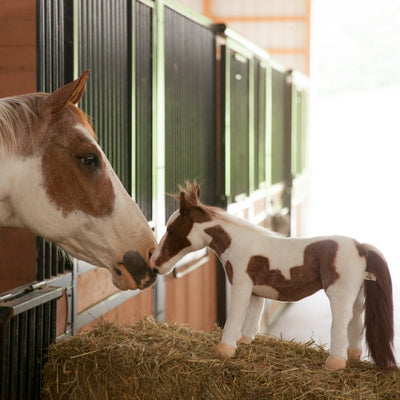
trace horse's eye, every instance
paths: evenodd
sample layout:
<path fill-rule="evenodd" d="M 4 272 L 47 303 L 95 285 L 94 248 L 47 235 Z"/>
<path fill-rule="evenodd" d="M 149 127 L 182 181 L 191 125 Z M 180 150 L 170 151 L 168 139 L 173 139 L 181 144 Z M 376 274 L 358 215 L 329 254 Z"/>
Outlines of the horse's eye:
<path fill-rule="evenodd" d="M 167 233 L 169 237 L 170 235 L 171 237 L 172 233 L 171 229 L 167 229 Z"/>
<path fill-rule="evenodd" d="M 94 169 L 98 166 L 98 157 L 94 154 L 88 154 L 80 158 L 80 163 L 81 161 L 82 165 L 89 169 L 93 170 Z"/>

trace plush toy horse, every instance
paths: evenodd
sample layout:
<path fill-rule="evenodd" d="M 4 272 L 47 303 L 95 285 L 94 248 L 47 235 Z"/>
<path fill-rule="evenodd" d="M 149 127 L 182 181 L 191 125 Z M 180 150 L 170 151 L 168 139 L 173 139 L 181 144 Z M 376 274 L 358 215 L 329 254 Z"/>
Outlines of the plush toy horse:
<path fill-rule="evenodd" d="M 225 358 L 234 356 L 237 344 L 250 344 L 259 328 L 260 319 L 265 298 L 288 302 L 296 301 L 324 289 L 329 299 L 332 312 L 331 341 L 330 355 L 326 362 L 326 367 L 335 370 L 345 368 L 347 359 L 357 359 L 361 356 L 363 328 L 362 313 L 365 301 L 365 322 L 366 340 L 372 357 L 378 366 L 385 368 L 394 368 L 396 363 L 392 348 L 394 331 L 392 289 L 391 278 L 386 261 L 378 250 L 368 244 L 361 244 L 351 238 L 340 236 L 329 236 L 313 238 L 287 238 L 233 216 L 220 209 L 200 204 L 200 185 L 187 183 L 187 191 L 180 187 L 180 194 L 175 196 L 180 199 L 180 208 L 172 214 L 167 225 L 167 230 L 150 261 L 150 265 L 160 274 L 166 274 L 171 271 L 178 260 L 188 253 L 208 246 L 216 253 L 225 269 L 227 277 L 232 286 L 230 306 L 221 342 L 215 348 L 216 355 Z"/>

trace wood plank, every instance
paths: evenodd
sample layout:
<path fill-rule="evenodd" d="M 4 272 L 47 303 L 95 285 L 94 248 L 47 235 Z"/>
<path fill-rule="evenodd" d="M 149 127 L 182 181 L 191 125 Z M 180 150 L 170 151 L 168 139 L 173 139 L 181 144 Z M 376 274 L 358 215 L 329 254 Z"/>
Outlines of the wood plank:
<path fill-rule="evenodd" d="M 30 71 L 20 71 L 16 70 L 12 71 L 1 71 L 0 76 L 0 98 L 22 94 L 31 93 L 36 91 L 36 69 Z"/>
<path fill-rule="evenodd" d="M 171 277 L 166 279 L 166 320 L 169 322 L 178 322 L 186 324 L 193 328 L 198 329 L 209 330 L 214 328 L 216 324 L 216 267 L 215 258 L 212 254 L 209 262 L 194 271 L 183 277 L 178 279 Z"/>
<path fill-rule="evenodd" d="M 113 284 L 111 278 L 111 274 L 106 268 L 96 268 L 78 276 L 77 283 L 77 312 L 79 313 L 93 305 L 108 297 L 112 294 L 117 292 L 119 290 Z"/>
<path fill-rule="evenodd" d="M 1 7 L 0 19 L 16 19 L 35 20 L 36 16 L 36 4 L 35 0 L 0 0 L 0 9 Z"/>
<path fill-rule="evenodd" d="M 0 273 L 1 277 L 0 292 L 12 289 L 21 285 L 32 282 L 36 279 L 36 237 L 30 232 L 24 229 L 8 228 L 0 228 Z"/>
<path fill-rule="evenodd" d="M 17 18 L 0 18 L 0 45 L 3 46 L 27 46 L 25 45 L 36 46 L 36 22 L 34 17 L 32 20 L 21 20 Z"/>
<path fill-rule="evenodd" d="M 36 91 L 36 0 L 0 0 L 0 98 L 10 96 L 28 93 Z"/>
<path fill-rule="evenodd" d="M 151 316 L 152 314 L 153 303 L 152 290 L 144 290 L 144 291 L 120 305 L 120 306 L 110 311 L 100 318 L 81 328 L 78 333 L 88 330 L 92 328 L 102 321 L 108 321 L 113 322 L 119 325 L 128 325 L 136 323 L 145 316 Z"/>
<path fill-rule="evenodd" d="M 58 336 L 65 333 L 66 329 L 68 313 L 68 306 L 66 294 L 66 291 L 64 290 L 62 297 L 57 300 L 57 317 L 56 332 L 56 336 Z"/>
<path fill-rule="evenodd" d="M 31 73 L 35 71 L 36 57 L 36 46 L 26 45 L 24 46 L 0 46 L 0 70 L 3 74 L 4 71 L 20 71 L 18 72 L 28 71 Z"/>

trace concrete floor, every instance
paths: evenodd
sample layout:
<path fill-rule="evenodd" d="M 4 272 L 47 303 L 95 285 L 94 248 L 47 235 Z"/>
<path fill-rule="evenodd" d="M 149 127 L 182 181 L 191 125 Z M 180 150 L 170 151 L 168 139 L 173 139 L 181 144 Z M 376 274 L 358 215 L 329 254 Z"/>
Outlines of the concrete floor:
<path fill-rule="evenodd" d="M 387 259 L 392 274 L 395 324 L 395 351 L 398 363 L 400 363 L 400 258 L 399 244 L 400 212 L 399 158 L 400 138 L 398 124 L 398 104 L 395 100 L 400 92 L 400 87 L 392 87 L 378 90 L 334 98 L 312 104 L 311 140 L 310 144 L 311 184 L 310 214 L 308 230 L 309 236 L 315 236 L 329 234 L 340 234 L 353 237 L 359 241 L 373 244 L 381 250 Z M 307 341 L 311 338 L 318 344 L 330 345 L 330 329 L 331 317 L 329 303 L 323 291 L 289 306 L 285 312 L 270 329 L 271 334 L 301 341 Z"/>

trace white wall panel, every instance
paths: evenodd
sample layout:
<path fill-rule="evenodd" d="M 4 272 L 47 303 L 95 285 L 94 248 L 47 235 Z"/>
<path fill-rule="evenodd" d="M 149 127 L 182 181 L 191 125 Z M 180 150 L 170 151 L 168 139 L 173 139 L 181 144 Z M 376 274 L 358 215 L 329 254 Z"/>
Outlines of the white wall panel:
<path fill-rule="evenodd" d="M 202 0 L 180 0 L 176 2 L 179 3 L 183 5 L 193 11 L 194 11 L 199 14 L 204 15 L 204 1 Z"/>
<path fill-rule="evenodd" d="M 281 48 L 305 48 L 307 43 L 307 27 L 305 21 L 254 22 L 239 22 L 233 21 L 228 24 L 229 27 L 260 46 L 267 49 Z"/>
<path fill-rule="evenodd" d="M 293 54 L 295 53 L 283 54 L 276 54 L 272 53 L 272 59 L 280 64 L 284 67 L 290 69 L 294 69 L 307 75 L 308 67 L 308 55 L 305 53 L 301 53 Z"/>
<path fill-rule="evenodd" d="M 307 0 L 212 0 L 211 3 L 212 13 L 214 17 L 251 16 L 279 16 L 300 15 L 305 16 L 307 12 Z"/>

